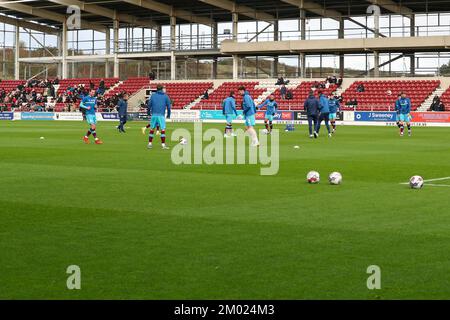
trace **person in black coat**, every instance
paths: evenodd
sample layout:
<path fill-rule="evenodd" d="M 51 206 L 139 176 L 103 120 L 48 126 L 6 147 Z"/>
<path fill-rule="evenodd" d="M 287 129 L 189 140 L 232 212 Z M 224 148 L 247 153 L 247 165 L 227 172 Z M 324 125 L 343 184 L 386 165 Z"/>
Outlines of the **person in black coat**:
<path fill-rule="evenodd" d="M 319 100 L 314 96 L 314 92 L 310 90 L 309 96 L 304 103 L 304 109 L 307 114 L 310 138 L 314 138 L 313 137 L 317 138 L 318 136 L 317 131 L 316 133 L 315 129 L 317 126 L 318 122 L 320 105 Z M 314 132 L 313 130 L 314 127 Z"/>

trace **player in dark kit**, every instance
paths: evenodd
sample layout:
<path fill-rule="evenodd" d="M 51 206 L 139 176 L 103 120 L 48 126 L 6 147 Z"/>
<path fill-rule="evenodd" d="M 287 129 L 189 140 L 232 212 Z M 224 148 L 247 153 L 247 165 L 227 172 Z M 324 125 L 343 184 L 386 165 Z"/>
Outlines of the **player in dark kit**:
<path fill-rule="evenodd" d="M 307 114 L 309 129 L 309 134 L 310 138 L 314 138 L 313 137 L 317 138 L 318 136 L 315 130 L 318 123 L 319 106 L 319 102 L 317 98 L 314 96 L 314 92 L 310 90 L 309 96 L 304 103 L 304 109 Z"/>
<path fill-rule="evenodd" d="M 118 127 L 117 128 L 121 133 L 125 133 L 124 126 L 125 125 L 127 121 L 128 95 L 129 94 L 125 93 L 124 94 L 120 96 L 117 107 L 119 116 L 120 123 Z"/>

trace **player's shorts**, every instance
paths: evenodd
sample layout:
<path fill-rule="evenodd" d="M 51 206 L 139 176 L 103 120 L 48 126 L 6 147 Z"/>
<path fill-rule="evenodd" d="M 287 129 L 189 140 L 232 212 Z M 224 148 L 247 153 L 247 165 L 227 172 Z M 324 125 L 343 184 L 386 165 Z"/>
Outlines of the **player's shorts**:
<path fill-rule="evenodd" d="M 272 122 L 274 118 L 275 117 L 271 114 L 267 114 L 266 112 L 265 117 L 265 119 Z"/>
<path fill-rule="evenodd" d="M 329 120 L 336 120 L 337 116 L 337 113 L 330 113 L 329 116 Z"/>
<path fill-rule="evenodd" d="M 86 120 L 89 125 L 96 125 L 97 121 L 96 119 L 96 115 L 94 114 L 86 114 Z"/>
<path fill-rule="evenodd" d="M 409 114 L 400 114 L 399 117 L 399 121 L 402 122 L 410 122 L 410 118 Z"/>
<path fill-rule="evenodd" d="M 163 116 L 152 116 L 150 124 L 151 128 L 151 129 L 155 129 L 159 124 L 159 126 L 161 130 L 165 130 L 166 128 L 166 124 L 165 117 Z"/>
<path fill-rule="evenodd" d="M 227 114 L 225 115 L 227 124 L 231 124 L 233 122 L 234 116 L 233 114 Z"/>
<path fill-rule="evenodd" d="M 256 122 L 255 115 L 249 115 L 251 116 L 246 116 L 245 119 L 245 126 L 249 127 L 250 126 L 255 126 Z"/>

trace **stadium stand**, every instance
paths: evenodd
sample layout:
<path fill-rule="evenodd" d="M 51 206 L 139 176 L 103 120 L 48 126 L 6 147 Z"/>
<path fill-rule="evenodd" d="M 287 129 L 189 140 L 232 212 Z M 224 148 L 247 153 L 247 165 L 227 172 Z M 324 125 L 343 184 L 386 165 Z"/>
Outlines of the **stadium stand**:
<path fill-rule="evenodd" d="M 131 77 L 129 78 L 110 90 L 105 94 L 105 97 L 110 97 L 122 92 L 126 92 L 131 95 L 132 95 L 144 88 L 149 86 L 149 79 L 145 77 Z"/>
<path fill-rule="evenodd" d="M 95 87 L 93 88 L 98 89 L 101 80 L 104 80 L 106 90 L 117 83 L 120 80 L 117 78 L 71 78 L 67 79 L 61 79 L 59 82 L 59 87 L 57 93 L 59 94 L 63 93 L 70 87 L 76 87 L 80 85 L 82 85 L 86 88 L 90 88 L 90 82 L 94 83 Z"/>
<path fill-rule="evenodd" d="M 150 89 L 155 90 L 158 84 L 160 84 L 164 86 L 168 95 L 172 101 L 172 109 L 182 109 L 192 103 L 201 96 L 205 95 L 205 92 L 213 87 L 213 82 L 182 82 L 162 83 L 152 82 L 150 85 Z"/>
<path fill-rule="evenodd" d="M 449 88 L 441 95 L 440 100 L 443 104 L 445 108 L 445 111 L 450 111 L 450 88 Z"/>
<path fill-rule="evenodd" d="M 239 107 L 242 103 L 242 97 L 238 93 L 238 88 L 245 85 L 246 89 L 255 100 L 262 94 L 266 91 L 264 88 L 255 88 L 260 83 L 255 81 L 249 82 L 245 82 L 241 81 L 239 82 L 224 82 L 218 87 L 210 94 L 208 99 L 204 99 L 196 104 L 192 109 L 198 109 L 213 110 L 222 108 L 222 103 L 225 98 L 229 95 L 230 91 L 235 91 L 236 97 L 236 103 Z"/>
<path fill-rule="evenodd" d="M 15 90 L 16 90 L 19 85 L 23 85 L 27 82 L 23 80 L 4 80 L 0 82 L 0 90 L 3 90 L 8 94 Z"/>
<path fill-rule="evenodd" d="M 393 110 L 395 102 L 399 93 L 404 92 L 410 97 L 412 105 L 412 110 L 417 110 L 421 105 L 440 85 L 440 80 L 381 80 L 373 81 L 355 81 L 342 95 L 343 101 L 342 110 L 358 110 L 381 111 Z M 363 92 L 358 92 L 357 89 L 361 84 L 363 87 Z M 357 104 L 352 103 L 355 99 Z"/>
<path fill-rule="evenodd" d="M 293 98 L 291 99 L 282 99 L 281 94 L 279 88 L 273 93 L 278 104 L 278 110 L 303 110 L 303 105 L 305 100 L 308 96 L 310 91 L 314 90 L 316 96 L 321 92 L 327 95 L 331 95 L 337 88 L 337 84 L 332 84 L 328 86 L 323 82 L 313 81 L 306 81 L 291 90 Z M 269 97 L 267 95 L 266 99 Z"/>

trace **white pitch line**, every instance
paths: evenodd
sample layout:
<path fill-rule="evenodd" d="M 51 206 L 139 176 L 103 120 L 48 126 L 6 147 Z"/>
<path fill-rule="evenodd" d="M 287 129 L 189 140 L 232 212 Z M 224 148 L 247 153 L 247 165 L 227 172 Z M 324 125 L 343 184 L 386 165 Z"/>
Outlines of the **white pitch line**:
<path fill-rule="evenodd" d="M 439 178 L 424 180 L 424 183 L 427 183 L 426 185 L 429 186 L 443 186 L 450 187 L 450 185 L 444 185 L 428 184 L 429 181 L 430 182 L 434 182 L 439 181 L 450 180 L 450 177 L 442 177 L 444 178 Z M 406 183 L 399 183 L 402 185 L 409 185 L 409 182 L 404 182 Z"/>
<path fill-rule="evenodd" d="M 440 178 L 432 179 L 424 180 L 424 182 L 430 182 L 439 181 L 446 180 L 450 180 L 450 177 L 443 177 L 445 178 Z"/>
<path fill-rule="evenodd" d="M 450 177 L 445 177 L 443 178 L 437 178 L 433 179 L 423 180 L 423 182 L 431 182 L 437 181 L 450 180 Z M 427 183 L 427 186 L 430 186 L 435 187 L 439 185 L 437 185 L 429 184 Z M 406 185 L 410 183 L 408 182 L 402 182 L 399 184 L 402 184 Z M 444 186 L 440 184 L 439 186 Z M 450 187 L 449 185 L 448 187 Z"/>
<path fill-rule="evenodd" d="M 446 185 L 432 184 L 426 184 L 425 186 L 440 187 L 450 187 L 450 185 Z"/>

